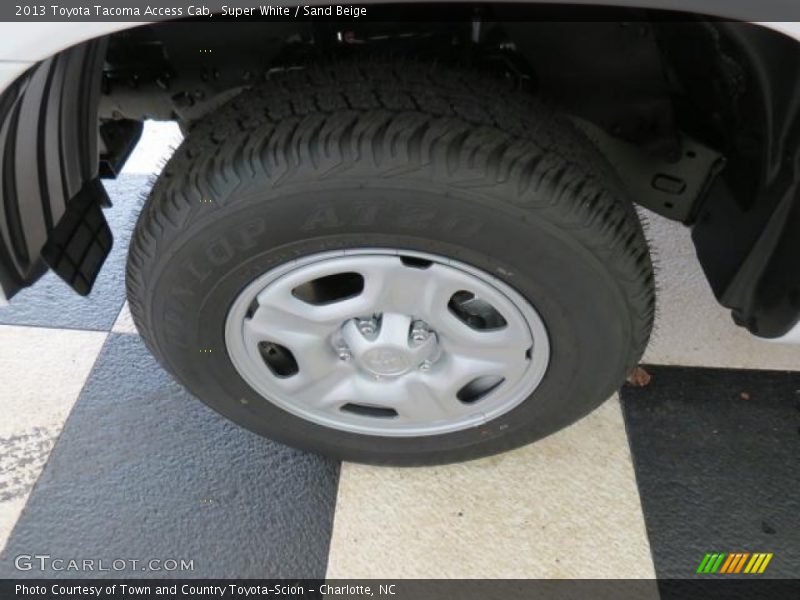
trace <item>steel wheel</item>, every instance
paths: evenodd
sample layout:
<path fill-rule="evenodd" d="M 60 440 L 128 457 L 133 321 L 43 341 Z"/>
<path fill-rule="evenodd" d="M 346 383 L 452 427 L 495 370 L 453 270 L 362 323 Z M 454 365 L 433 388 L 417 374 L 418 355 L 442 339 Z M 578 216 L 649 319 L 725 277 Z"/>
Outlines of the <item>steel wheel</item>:
<path fill-rule="evenodd" d="M 316 254 L 273 269 L 248 285 L 235 300 L 226 319 L 225 336 L 228 354 L 239 374 L 264 398 L 299 417 L 324 426 L 356 433 L 381 436 L 415 436 L 443 434 L 479 425 L 513 409 L 533 392 L 546 372 L 550 354 L 546 328 L 534 308 L 511 287 L 483 271 L 439 256 L 398 250 L 376 249 Z"/>
<path fill-rule="evenodd" d="M 446 65 L 375 57 L 280 73 L 244 92 L 194 126 L 154 187 L 131 243 L 127 279 L 131 312 L 145 342 L 162 364 L 193 394 L 233 422 L 278 442 L 345 461 L 412 466 L 468 460 L 518 448 L 571 425 L 610 397 L 642 355 L 650 333 L 655 303 L 652 266 L 640 222 L 614 171 L 570 119 L 500 79 Z"/>

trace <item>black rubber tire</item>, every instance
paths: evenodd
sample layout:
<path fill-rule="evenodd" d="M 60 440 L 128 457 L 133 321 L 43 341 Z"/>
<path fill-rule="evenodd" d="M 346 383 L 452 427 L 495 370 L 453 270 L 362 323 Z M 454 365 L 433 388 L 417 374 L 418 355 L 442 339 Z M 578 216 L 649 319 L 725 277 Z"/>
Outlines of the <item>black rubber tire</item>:
<path fill-rule="evenodd" d="M 453 462 L 487 455 L 523 445 L 565 427 L 597 407 L 619 387 L 642 354 L 650 335 L 655 301 L 651 261 L 639 218 L 604 159 L 568 119 L 502 80 L 456 68 L 380 59 L 323 66 L 285 73 L 240 96 L 193 128 L 157 181 L 136 226 L 128 262 L 127 289 L 134 320 L 148 347 L 166 368 L 193 393 L 222 414 L 253 431 L 291 445 L 343 459 L 371 463 L 413 465 Z M 438 436 L 407 438 L 364 436 L 326 428 L 298 419 L 257 395 L 237 374 L 226 354 L 223 332 L 226 312 L 239 291 L 257 276 L 290 259 L 332 248 L 396 246 L 452 257 L 500 277 L 530 301 L 542 317 L 551 337 L 552 355 L 546 376 L 532 396 L 508 413 L 480 427 Z"/>

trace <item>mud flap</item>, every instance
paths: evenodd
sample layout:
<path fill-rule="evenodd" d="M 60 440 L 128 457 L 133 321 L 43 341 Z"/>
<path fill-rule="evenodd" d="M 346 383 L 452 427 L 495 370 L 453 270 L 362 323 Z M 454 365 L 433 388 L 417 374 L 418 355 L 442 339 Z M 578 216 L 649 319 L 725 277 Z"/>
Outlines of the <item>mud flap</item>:
<path fill-rule="evenodd" d="M 42 252 L 42 257 L 55 273 L 65 281 L 79 294 L 86 295 L 90 292 L 101 267 L 112 247 L 112 235 L 97 199 L 105 194 L 99 179 L 93 179 L 70 202 L 66 212 L 52 233 Z"/>
<path fill-rule="evenodd" d="M 97 40 L 76 46 L 34 66 L 0 96 L 0 257 L 0 282 L 7 297 L 37 280 L 49 265 L 80 293 L 87 294 L 111 246 L 108 228 L 99 206 L 108 200 L 98 180 L 98 119 L 97 115 L 106 42 Z M 49 239 L 48 251 L 42 256 Z"/>

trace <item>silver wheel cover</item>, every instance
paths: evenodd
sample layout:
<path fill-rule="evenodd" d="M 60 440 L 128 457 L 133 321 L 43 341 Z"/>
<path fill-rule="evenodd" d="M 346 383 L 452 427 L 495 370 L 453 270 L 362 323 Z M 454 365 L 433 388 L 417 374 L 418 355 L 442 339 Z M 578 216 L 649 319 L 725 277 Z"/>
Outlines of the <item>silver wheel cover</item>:
<path fill-rule="evenodd" d="M 228 355 L 239 374 L 261 397 L 294 415 L 325 427 L 366 435 L 403 437 L 439 435 L 479 426 L 515 408 L 537 388 L 545 374 L 551 354 L 546 328 L 535 309 L 509 285 L 480 269 L 433 254 L 380 248 L 328 252 L 311 255 L 276 267 L 248 284 L 235 299 L 226 318 L 225 337 Z M 362 282 L 358 292 L 326 302 L 311 303 L 296 292 L 311 281 L 336 281 L 345 276 Z M 294 372 L 288 373 L 274 367 L 275 348 L 290 354 Z"/>

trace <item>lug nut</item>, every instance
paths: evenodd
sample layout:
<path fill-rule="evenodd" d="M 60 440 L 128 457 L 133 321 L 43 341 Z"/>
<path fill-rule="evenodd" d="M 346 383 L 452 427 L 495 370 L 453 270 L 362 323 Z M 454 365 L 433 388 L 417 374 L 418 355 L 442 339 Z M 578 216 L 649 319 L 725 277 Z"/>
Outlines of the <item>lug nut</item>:
<path fill-rule="evenodd" d="M 428 339 L 429 335 L 428 331 L 420 329 L 421 330 L 413 330 L 411 335 L 412 341 L 418 342 L 422 342 Z"/>
<path fill-rule="evenodd" d="M 376 325 L 374 320 L 363 320 L 358 322 L 358 328 L 362 334 L 367 336 L 375 334 L 376 329 Z"/>
<path fill-rule="evenodd" d="M 342 361 L 348 361 L 352 359 L 352 354 L 349 349 L 345 348 L 341 348 L 337 350 L 338 356 L 338 358 Z"/>
<path fill-rule="evenodd" d="M 425 372 L 430 370 L 432 365 L 431 361 L 427 360 L 424 360 L 419 366 L 419 370 Z"/>
<path fill-rule="evenodd" d="M 410 336 L 412 341 L 417 342 L 423 342 L 427 340 L 430 335 L 430 331 L 424 323 L 420 321 L 417 321 L 413 323 Z"/>

